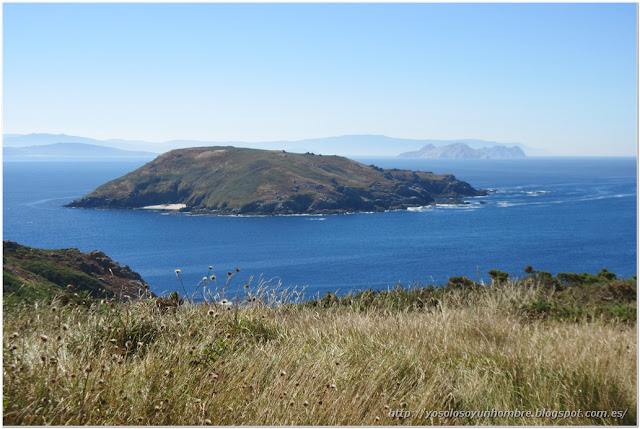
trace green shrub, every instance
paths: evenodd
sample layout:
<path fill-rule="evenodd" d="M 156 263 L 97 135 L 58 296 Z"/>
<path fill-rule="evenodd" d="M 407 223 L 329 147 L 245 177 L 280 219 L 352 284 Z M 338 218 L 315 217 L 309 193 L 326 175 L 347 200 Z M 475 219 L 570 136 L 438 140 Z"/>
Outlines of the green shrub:
<path fill-rule="evenodd" d="M 506 281 L 509 277 L 509 273 L 501 271 L 493 269 L 495 270 L 491 270 L 487 273 L 490 275 L 493 282 L 500 283 Z"/>
<path fill-rule="evenodd" d="M 453 288 L 469 288 L 474 289 L 480 286 L 479 284 L 463 276 L 457 277 L 451 277 L 448 282 L 446 286 Z"/>
<path fill-rule="evenodd" d="M 66 288 L 67 285 L 73 285 L 75 291 L 82 292 L 87 292 L 92 298 L 109 298 L 114 295 L 112 291 L 105 288 L 103 284 L 98 280 L 84 273 L 77 271 L 60 267 L 53 264 L 38 262 L 29 262 L 25 261 L 24 267 L 61 288 Z"/>

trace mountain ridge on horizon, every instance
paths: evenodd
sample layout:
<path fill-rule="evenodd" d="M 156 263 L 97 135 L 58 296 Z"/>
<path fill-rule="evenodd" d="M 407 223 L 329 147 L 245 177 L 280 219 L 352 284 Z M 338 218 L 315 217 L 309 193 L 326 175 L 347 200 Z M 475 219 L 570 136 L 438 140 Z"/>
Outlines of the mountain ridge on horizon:
<path fill-rule="evenodd" d="M 84 143 L 73 143 L 63 142 L 57 143 L 18 147 L 7 147 L 3 148 L 3 156 L 7 158 L 36 158 L 40 157 L 89 158 L 98 156 L 107 158 L 140 157 L 147 158 L 159 155 L 158 153 L 126 150 L 100 145 Z"/>
<path fill-rule="evenodd" d="M 88 137 L 74 136 L 63 134 L 34 133 L 30 134 L 3 134 L 3 147 L 14 147 L 37 146 L 58 143 L 83 143 L 128 150 L 158 153 L 162 153 L 175 149 L 198 146 L 230 146 L 277 150 L 284 150 L 303 153 L 310 152 L 344 156 L 388 156 L 395 157 L 404 152 L 416 151 L 427 145 L 442 146 L 453 143 L 462 142 L 475 149 L 485 146 L 517 146 L 524 150 L 527 155 L 539 156 L 550 155 L 544 151 L 532 148 L 519 143 L 505 143 L 476 139 L 441 140 L 433 139 L 404 139 L 372 134 L 356 134 L 297 140 L 282 140 L 258 142 L 226 141 L 213 141 L 182 139 L 176 139 L 163 142 L 151 142 L 139 140 L 111 139 L 100 140 Z"/>

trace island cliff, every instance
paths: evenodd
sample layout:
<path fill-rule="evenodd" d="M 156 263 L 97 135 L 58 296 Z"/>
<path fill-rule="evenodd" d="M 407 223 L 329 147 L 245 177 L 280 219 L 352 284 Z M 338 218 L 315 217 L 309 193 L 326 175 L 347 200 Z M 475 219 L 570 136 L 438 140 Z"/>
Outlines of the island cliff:
<path fill-rule="evenodd" d="M 343 157 L 215 146 L 173 150 L 162 155 L 133 172 L 105 184 L 84 197 L 67 204 L 68 207 L 130 209 L 169 204 L 184 204 L 183 211 L 228 215 L 319 214 L 391 210 L 432 204 L 437 200 L 455 202 L 464 197 L 486 195 L 486 191 L 475 189 L 465 182 L 457 180 L 452 174 L 439 175 L 427 172 L 380 168 L 365 165 Z"/>

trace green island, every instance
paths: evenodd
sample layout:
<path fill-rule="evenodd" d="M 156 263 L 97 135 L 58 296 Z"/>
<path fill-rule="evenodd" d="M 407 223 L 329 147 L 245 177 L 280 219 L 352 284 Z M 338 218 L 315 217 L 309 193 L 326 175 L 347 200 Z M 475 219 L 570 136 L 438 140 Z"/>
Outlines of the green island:
<path fill-rule="evenodd" d="M 380 168 L 372 165 L 368 166 L 343 157 L 292 153 L 281 151 L 216 146 L 171 150 L 129 174 L 106 183 L 87 195 L 68 204 L 69 207 L 125 209 L 170 207 L 193 213 L 229 215 L 330 214 L 395 210 L 438 203 L 462 204 L 461 198 L 487 195 L 487 191 L 477 190 L 450 174 L 439 175 L 428 172 Z"/>
<path fill-rule="evenodd" d="M 40 250 L 4 241 L 3 266 L 3 423 L 9 425 L 570 425 L 637 425 L 637 289 L 635 277 L 623 279 L 604 269 L 595 274 L 560 273 L 556 275 L 526 267 L 520 279 L 498 270 L 490 270 L 491 282 L 485 285 L 464 277 L 452 277 L 446 285 L 396 285 L 383 290 L 365 290 L 340 296 L 307 297 L 265 282 L 234 285 L 239 279 L 236 269 L 214 276 L 210 270 L 196 289 L 203 299 L 198 304 L 179 290 L 164 298 L 150 294 L 140 276 L 98 252 L 82 253 L 75 249 Z M 514 410 L 543 413 L 532 417 L 503 414 Z M 225 300 L 214 293 L 227 286 L 232 293 Z M 586 411 L 607 411 L 609 415 L 586 416 Z M 449 411 L 426 417 L 423 410 Z M 471 418 L 466 411 L 489 412 Z"/>

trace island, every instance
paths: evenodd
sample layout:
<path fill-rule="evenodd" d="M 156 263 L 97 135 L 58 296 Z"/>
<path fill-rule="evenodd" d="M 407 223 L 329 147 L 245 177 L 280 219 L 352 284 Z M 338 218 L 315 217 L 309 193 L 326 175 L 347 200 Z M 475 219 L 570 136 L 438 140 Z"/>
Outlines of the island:
<path fill-rule="evenodd" d="M 251 149 L 228 146 L 215 146 L 172 150 L 128 174 L 103 185 L 87 195 L 66 205 L 70 207 L 112 209 L 131 209 L 172 207 L 185 212 L 224 215 L 338 214 L 356 212 L 376 212 L 401 209 L 438 203 L 463 203 L 462 198 L 488 195 L 486 190 L 478 190 L 449 174 L 440 175 L 429 172 L 379 168 L 372 165 L 368 166 L 344 157 L 293 153 L 283 151 Z"/>
<path fill-rule="evenodd" d="M 483 147 L 475 149 L 464 143 L 460 142 L 456 142 L 448 145 L 440 146 L 429 144 L 417 151 L 407 152 L 398 155 L 399 158 L 445 159 L 501 159 L 524 158 L 527 156 L 522 149 L 517 146 L 508 147 L 495 145 L 490 147 Z"/>

